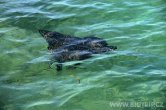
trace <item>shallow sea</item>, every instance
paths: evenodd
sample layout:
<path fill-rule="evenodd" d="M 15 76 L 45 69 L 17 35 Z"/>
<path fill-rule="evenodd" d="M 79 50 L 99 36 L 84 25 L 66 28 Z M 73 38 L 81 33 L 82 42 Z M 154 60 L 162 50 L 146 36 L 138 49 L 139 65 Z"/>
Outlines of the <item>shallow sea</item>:
<path fill-rule="evenodd" d="M 0 0 L 0 110 L 165 110 L 166 100 L 166 0 Z M 66 66 L 76 62 L 67 62 L 65 68 L 58 74 L 54 65 L 52 65 L 50 70 L 48 63 L 50 55 L 47 49 L 47 43 L 38 32 L 38 29 L 43 29 L 60 32 L 66 34 L 74 36 L 83 37 L 93 35 L 104 39 L 111 45 L 115 45 L 119 48 L 117 50 L 106 54 L 101 54 L 93 57 L 82 62 L 80 66 L 74 69 L 68 68 Z M 147 106 L 143 103 L 152 103 L 151 105 Z M 115 103 L 122 103 L 122 105 L 118 105 Z"/>

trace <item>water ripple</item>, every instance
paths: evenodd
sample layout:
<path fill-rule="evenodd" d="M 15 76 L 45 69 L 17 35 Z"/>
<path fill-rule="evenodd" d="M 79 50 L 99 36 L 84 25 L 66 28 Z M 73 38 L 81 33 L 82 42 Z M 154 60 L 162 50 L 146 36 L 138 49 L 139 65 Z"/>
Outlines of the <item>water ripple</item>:
<path fill-rule="evenodd" d="M 90 0 L 86 1 L 80 0 L 43 0 L 1 0 L 0 3 L 0 48 L 1 52 L 0 57 L 0 106 L 0 110 L 2 108 L 14 110 L 35 109 L 43 110 L 50 109 L 60 109 L 77 110 L 75 109 L 87 110 L 91 109 L 98 110 L 105 108 L 111 109 L 109 105 L 110 101 L 152 101 L 150 100 L 165 102 L 164 92 L 165 92 L 164 86 L 165 68 L 166 53 L 165 34 L 166 25 L 165 12 L 166 7 L 164 0 L 146 1 L 141 0 L 137 1 L 111 0 L 99 1 Z M 55 68 L 55 64 L 53 64 L 51 69 L 45 69 L 48 68 L 49 55 L 47 51 L 47 44 L 43 38 L 38 34 L 38 29 L 43 29 L 57 31 L 62 33 L 80 37 L 83 37 L 93 35 L 105 39 L 109 45 L 115 45 L 119 48 L 116 51 L 104 54 L 94 56 L 91 58 L 84 61 L 80 61 L 66 62 L 64 65 L 64 70 L 58 73 Z M 70 69 L 67 67 L 77 63 L 83 63 L 75 69 Z"/>

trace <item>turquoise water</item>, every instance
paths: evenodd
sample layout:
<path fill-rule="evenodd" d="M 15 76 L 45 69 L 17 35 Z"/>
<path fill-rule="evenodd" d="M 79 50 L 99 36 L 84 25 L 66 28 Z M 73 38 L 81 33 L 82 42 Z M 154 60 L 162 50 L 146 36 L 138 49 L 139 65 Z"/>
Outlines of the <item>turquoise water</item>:
<path fill-rule="evenodd" d="M 164 110 L 166 95 L 166 0 L 86 0 L 22 0 L 0 0 L 0 48 L 1 52 L 0 57 L 0 110 L 125 110 Z M 82 37 L 93 35 L 105 39 L 111 45 L 115 45 L 119 48 L 117 50 L 108 54 L 102 54 L 86 60 L 80 66 L 75 69 L 70 69 L 66 66 L 76 62 L 67 62 L 63 71 L 58 74 L 53 64 L 51 70 L 48 67 L 49 54 L 47 50 L 47 44 L 38 32 L 38 29 L 44 29 L 61 32 L 62 33 Z M 158 102 L 163 106 L 137 107 L 111 107 L 112 102 Z"/>

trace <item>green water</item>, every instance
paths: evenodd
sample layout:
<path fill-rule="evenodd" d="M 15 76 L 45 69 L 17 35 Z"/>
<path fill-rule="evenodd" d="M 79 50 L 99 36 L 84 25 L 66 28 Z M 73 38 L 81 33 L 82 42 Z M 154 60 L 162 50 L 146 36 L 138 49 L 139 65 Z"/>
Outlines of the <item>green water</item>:
<path fill-rule="evenodd" d="M 166 100 L 166 0 L 80 0 L 0 0 L 0 84 L 0 110 L 125 110 L 165 110 Z M 98 55 L 82 62 L 84 63 L 75 69 L 70 69 L 65 66 L 64 70 L 58 74 L 53 64 L 52 69 L 48 69 L 49 54 L 47 50 L 47 44 L 38 32 L 38 29 L 44 29 L 61 32 L 62 33 L 82 37 L 92 35 L 105 39 L 111 45 L 115 45 L 119 48 L 115 51 L 107 54 Z M 111 102 L 159 102 L 163 106 L 137 107 L 111 107 Z M 75 62 L 67 62 L 66 65 L 70 65 Z"/>

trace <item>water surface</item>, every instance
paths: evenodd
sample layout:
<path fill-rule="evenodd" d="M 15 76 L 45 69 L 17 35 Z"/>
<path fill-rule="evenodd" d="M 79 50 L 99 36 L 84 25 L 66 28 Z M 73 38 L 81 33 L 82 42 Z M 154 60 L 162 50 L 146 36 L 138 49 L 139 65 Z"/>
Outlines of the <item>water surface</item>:
<path fill-rule="evenodd" d="M 144 107 L 140 108 L 111 107 L 109 102 L 161 102 L 165 105 L 166 95 L 166 62 L 166 30 L 166 2 L 163 0 L 151 0 L 147 1 L 143 0 L 96 0 L 98 1 L 90 0 L 60 0 L 0 0 L 0 48 L 1 52 L 0 57 L 0 109 L 3 110 L 82 110 L 120 110 L 124 109 L 131 110 L 150 110 L 154 109 L 159 110 L 165 109 L 160 107 Z M 105 39 L 111 45 L 116 45 L 119 49 L 108 54 L 98 55 L 90 59 L 85 60 L 82 65 L 75 69 L 68 69 L 66 66 L 63 71 L 58 74 L 53 64 L 51 70 L 48 67 L 49 54 L 47 50 L 47 44 L 38 32 L 38 29 L 44 29 L 61 32 L 62 33 L 82 37 L 93 35 Z M 66 65 L 70 65 L 76 62 L 67 62 Z M 80 78 L 80 84 L 77 83 Z"/>

